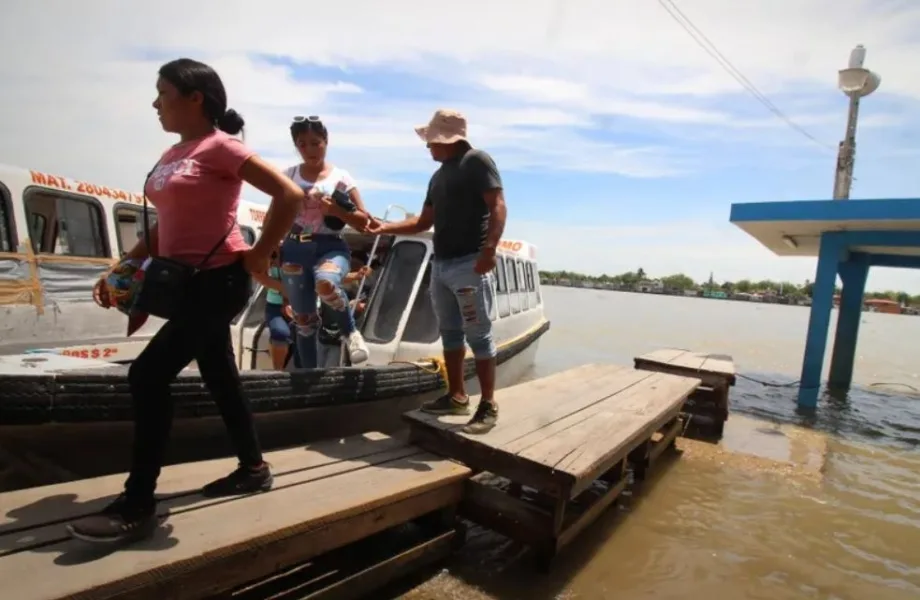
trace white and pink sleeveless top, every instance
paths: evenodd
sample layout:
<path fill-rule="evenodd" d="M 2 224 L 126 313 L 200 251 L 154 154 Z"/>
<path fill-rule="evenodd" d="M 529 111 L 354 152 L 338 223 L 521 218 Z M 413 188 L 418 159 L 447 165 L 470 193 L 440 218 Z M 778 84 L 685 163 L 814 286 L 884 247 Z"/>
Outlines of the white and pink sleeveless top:
<path fill-rule="evenodd" d="M 300 174 L 300 164 L 287 169 L 284 173 L 306 192 L 316 189 L 324 195 L 331 195 L 335 189 L 348 193 L 356 187 L 354 180 L 346 170 L 336 166 L 332 168 L 326 176 L 315 182 L 306 181 Z M 340 232 L 326 226 L 319 204 L 311 199 L 309 195 L 305 198 L 302 208 L 294 222 L 306 232 L 317 234 L 336 234 Z"/>

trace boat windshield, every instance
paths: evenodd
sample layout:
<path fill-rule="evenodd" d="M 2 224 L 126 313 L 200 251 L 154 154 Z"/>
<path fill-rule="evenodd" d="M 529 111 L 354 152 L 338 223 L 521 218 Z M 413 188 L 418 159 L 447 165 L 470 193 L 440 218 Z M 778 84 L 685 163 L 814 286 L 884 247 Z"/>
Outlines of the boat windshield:
<path fill-rule="evenodd" d="M 412 291 L 427 254 L 426 244 L 416 241 L 404 240 L 394 245 L 386 258 L 381 275 L 371 298 L 362 331 L 367 341 L 382 344 L 388 343 L 394 340 L 397 334 L 402 316 L 407 308 Z M 426 297 L 422 302 L 430 312 L 430 302 L 427 298 L 427 290 L 420 289 L 418 294 Z"/>

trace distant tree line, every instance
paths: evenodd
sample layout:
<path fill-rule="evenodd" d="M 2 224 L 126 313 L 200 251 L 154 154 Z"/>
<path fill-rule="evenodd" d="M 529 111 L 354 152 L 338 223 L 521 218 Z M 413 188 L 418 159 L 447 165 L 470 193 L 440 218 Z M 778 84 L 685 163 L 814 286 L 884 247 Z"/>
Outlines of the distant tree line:
<path fill-rule="evenodd" d="M 658 278 L 664 288 L 674 291 L 699 290 L 720 290 L 728 294 L 768 294 L 792 298 L 803 298 L 812 296 L 813 283 L 809 281 L 800 284 L 788 281 L 758 280 L 743 279 L 738 281 L 727 281 L 717 282 L 711 277 L 707 282 L 698 282 L 683 273 L 678 273 Z M 641 267 L 636 270 L 614 275 L 605 274 L 594 276 L 568 271 L 540 271 L 541 281 L 550 285 L 565 282 L 573 284 L 591 282 L 594 286 L 618 289 L 633 289 L 650 280 L 647 274 Z M 920 295 L 911 295 L 903 291 L 888 290 L 884 291 L 865 292 L 865 299 L 885 299 L 895 301 L 903 305 L 920 306 Z M 835 293 L 839 293 L 840 289 L 835 287 Z"/>

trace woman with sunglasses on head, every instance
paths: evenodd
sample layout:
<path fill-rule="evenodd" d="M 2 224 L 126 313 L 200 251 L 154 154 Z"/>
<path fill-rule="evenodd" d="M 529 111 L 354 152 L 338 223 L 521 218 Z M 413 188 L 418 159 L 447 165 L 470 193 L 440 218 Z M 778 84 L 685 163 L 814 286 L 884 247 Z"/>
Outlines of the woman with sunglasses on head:
<path fill-rule="evenodd" d="M 298 354 L 303 368 L 317 368 L 317 336 L 320 318 L 317 309 L 317 299 L 332 310 L 327 312 L 337 318 L 351 363 L 356 365 L 368 360 L 368 350 L 348 307 L 348 297 L 341 284 L 349 271 L 351 253 L 342 233 L 346 223 L 362 231 L 370 221 L 359 192 L 348 172 L 326 161 L 328 130 L 318 117 L 295 117 L 290 127 L 290 134 L 303 162 L 286 170 L 288 177 L 306 192 L 304 203 L 292 229 L 282 246 L 282 277 L 287 298 L 293 310 Z"/>
<path fill-rule="evenodd" d="M 164 131 L 180 135 L 179 142 L 165 151 L 148 178 L 143 192 L 157 210 L 157 222 L 124 258 L 195 267 L 169 311 L 170 315 L 129 369 L 128 380 L 134 408 L 134 436 L 132 465 L 124 493 L 99 514 L 74 522 L 68 527 L 74 536 L 92 542 L 119 542 L 151 536 L 158 526 L 154 493 L 173 419 L 173 405 L 169 385 L 194 360 L 220 412 L 240 464 L 230 475 L 205 485 L 201 493 L 207 496 L 237 495 L 270 489 L 273 475 L 263 459 L 249 404 L 245 398 L 231 342 L 230 321 L 246 306 L 250 293 L 250 272 L 266 273 L 270 256 L 292 224 L 303 200 L 303 191 L 234 136 L 243 130 L 243 117 L 227 107 L 226 91 L 219 76 L 211 67 L 190 59 L 178 59 L 160 67 L 154 106 Z M 244 181 L 273 198 L 258 241 L 249 249 L 235 220 Z M 142 283 L 137 299 L 145 297 Z"/>

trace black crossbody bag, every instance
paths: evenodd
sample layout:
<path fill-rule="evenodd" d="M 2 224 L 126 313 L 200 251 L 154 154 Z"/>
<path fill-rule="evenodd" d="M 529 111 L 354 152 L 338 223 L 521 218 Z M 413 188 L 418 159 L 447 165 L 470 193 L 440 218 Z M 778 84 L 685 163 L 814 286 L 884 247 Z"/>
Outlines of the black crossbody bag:
<path fill-rule="evenodd" d="M 150 255 L 148 264 L 144 270 L 142 283 L 136 297 L 133 309 L 168 320 L 177 314 L 185 302 L 191 281 L 199 273 L 201 269 L 225 242 L 236 225 L 236 220 L 203 260 L 196 266 L 179 261 L 155 255 L 152 250 L 150 232 L 146 185 L 158 165 L 148 173 L 144 186 L 143 200 L 144 238 Z"/>

